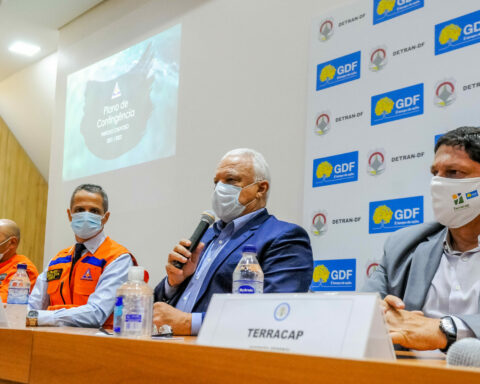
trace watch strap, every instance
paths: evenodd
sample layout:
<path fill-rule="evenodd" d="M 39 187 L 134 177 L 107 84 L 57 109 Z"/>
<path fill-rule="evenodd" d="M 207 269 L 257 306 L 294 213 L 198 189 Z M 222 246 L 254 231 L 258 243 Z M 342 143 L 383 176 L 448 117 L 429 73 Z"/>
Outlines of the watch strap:
<path fill-rule="evenodd" d="M 439 326 L 440 330 L 445 334 L 447 341 L 445 348 L 439 349 L 443 352 L 446 353 L 451 345 L 455 342 L 457 341 L 457 330 L 456 325 L 452 317 L 450 316 L 445 316 L 441 318 Z"/>

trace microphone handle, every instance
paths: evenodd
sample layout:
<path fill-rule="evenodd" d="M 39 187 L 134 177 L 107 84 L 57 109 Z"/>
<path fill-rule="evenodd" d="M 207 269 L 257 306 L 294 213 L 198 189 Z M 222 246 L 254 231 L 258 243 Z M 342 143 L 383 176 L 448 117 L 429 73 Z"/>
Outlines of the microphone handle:
<path fill-rule="evenodd" d="M 189 251 L 193 253 L 196 249 L 201 239 L 209 227 L 210 225 L 207 221 L 203 220 L 201 220 L 194 232 L 190 238 L 191 244 L 189 247 L 186 247 Z M 181 269 L 184 267 L 184 263 L 182 263 L 176 260 L 173 260 L 171 264 L 173 265 L 177 268 Z"/>

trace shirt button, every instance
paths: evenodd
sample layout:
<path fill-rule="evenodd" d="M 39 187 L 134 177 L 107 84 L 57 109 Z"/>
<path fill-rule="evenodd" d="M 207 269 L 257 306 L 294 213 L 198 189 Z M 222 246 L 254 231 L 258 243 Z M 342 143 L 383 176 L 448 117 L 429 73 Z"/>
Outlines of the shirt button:
<path fill-rule="evenodd" d="M 460 285 L 456 285 L 455 288 L 458 292 L 460 289 Z"/>
<path fill-rule="evenodd" d="M 223 240 L 219 240 L 219 244 L 223 244 Z"/>
<path fill-rule="evenodd" d="M 467 262 L 469 258 L 467 257 L 469 256 L 462 256 L 461 259 L 463 262 Z"/>

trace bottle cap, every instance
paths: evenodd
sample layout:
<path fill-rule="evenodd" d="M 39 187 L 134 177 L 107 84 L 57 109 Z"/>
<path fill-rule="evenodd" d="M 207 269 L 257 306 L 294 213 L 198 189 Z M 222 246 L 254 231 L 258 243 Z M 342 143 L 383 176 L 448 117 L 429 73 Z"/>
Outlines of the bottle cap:
<path fill-rule="evenodd" d="M 21 269 L 25 270 L 27 269 L 27 265 L 22 263 L 18 263 L 20 264 L 17 264 L 17 270 Z"/>
<path fill-rule="evenodd" d="M 139 266 L 133 266 L 129 269 L 128 274 L 128 280 L 131 281 L 144 281 L 144 268 Z"/>
<path fill-rule="evenodd" d="M 251 244 L 248 244 L 243 247 L 242 252 L 252 253 L 256 253 L 257 251 L 256 246 Z"/>

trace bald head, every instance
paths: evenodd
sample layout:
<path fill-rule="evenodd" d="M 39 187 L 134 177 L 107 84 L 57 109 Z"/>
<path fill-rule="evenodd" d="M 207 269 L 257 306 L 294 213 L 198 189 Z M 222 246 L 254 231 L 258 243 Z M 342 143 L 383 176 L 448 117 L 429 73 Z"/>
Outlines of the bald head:
<path fill-rule="evenodd" d="M 0 219 L 0 234 L 1 234 L 5 235 L 3 239 L 0 238 L 0 242 L 10 237 L 13 237 L 17 238 L 18 242 L 20 241 L 20 230 L 18 226 L 14 221 L 7 219 Z"/>

